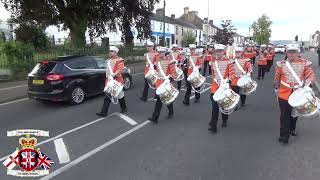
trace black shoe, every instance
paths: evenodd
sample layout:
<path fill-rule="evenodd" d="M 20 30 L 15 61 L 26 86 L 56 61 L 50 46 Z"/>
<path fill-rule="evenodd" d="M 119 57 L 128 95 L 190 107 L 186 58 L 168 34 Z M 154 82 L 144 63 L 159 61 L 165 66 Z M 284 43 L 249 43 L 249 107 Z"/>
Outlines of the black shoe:
<path fill-rule="evenodd" d="M 146 102 L 148 100 L 146 98 L 140 97 L 140 100 Z"/>
<path fill-rule="evenodd" d="M 158 124 L 158 120 L 152 118 L 149 118 L 147 119 L 155 124 Z"/>
<path fill-rule="evenodd" d="M 172 119 L 173 118 L 173 114 L 169 114 L 167 117 L 168 119 Z"/>
<path fill-rule="evenodd" d="M 208 131 L 209 131 L 215 134 L 216 132 L 217 134 L 217 127 L 215 126 L 209 126 Z"/>
<path fill-rule="evenodd" d="M 222 123 L 221 127 L 227 127 L 227 122 L 226 121 Z"/>
<path fill-rule="evenodd" d="M 120 113 L 122 113 L 122 114 L 127 112 L 127 107 L 126 109 L 122 109 Z"/>
<path fill-rule="evenodd" d="M 243 103 L 241 103 L 241 107 L 244 107 L 246 105 Z"/>
<path fill-rule="evenodd" d="M 196 99 L 195 98 L 194 103 L 199 103 L 200 101 L 200 99 Z"/>
<path fill-rule="evenodd" d="M 278 139 L 279 143 L 284 144 L 282 145 L 288 144 L 289 140 L 290 139 L 283 137 L 281 137 Z"/>
<path fill-rule="evenodd" d="M 97 116 L 102 117 L 107 117 L 109 115 L 107 113 L 103 113 L 99 112 L 101 113 L 96 113 Z"/>
<path fill-rule="evenodd" d="M 153 99 L 156 100 L 157 100 L 157 96 L 154 96 Z"/>
<path fill-rule="evenodd" d="M 291 134 L 291 136 L 297 136 L 298 135 L 296 131 L 292 131 Z"/>
<path fill-rule="evenodd" d="M 190 104 L 189 102 L 183 101 L 182 103 L 187 106 L 191 105 Z"/>

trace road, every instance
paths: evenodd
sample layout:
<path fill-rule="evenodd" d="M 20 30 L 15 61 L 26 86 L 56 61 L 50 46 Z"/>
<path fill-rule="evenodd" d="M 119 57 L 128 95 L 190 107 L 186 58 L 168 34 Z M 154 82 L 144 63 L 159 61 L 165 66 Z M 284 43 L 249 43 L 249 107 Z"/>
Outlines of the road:
<path fill-rule="evenodd" d="M 159 124 L 155 125 L 146 120 L 151 116 L 155 103 L 152 99 L 144 104 L 139 99 L 144 84 L 141 65 L 136 65 L 132 68 L 135 75 L 133 88 L 125 92 L 129 112 L 124 115 L 118 114 L 120 110 L 119 105 L 111 105 L 109 117 L 100 119 L 94 115 L 100 110 L 103 100 L 103 96 L 92 98 L 77 106 L 70 106 L 65 103 L 42 103 L 27 99 L 23 100 L 26 87 L 22 81 L 14 84 L 0 84 L 0 103 L 0 160 L 2 161 L 19 146 L 17 137 L 6 137 L 6 131 L 24 128 L 42 129 L 50 131 L 50 138 L 39 138 L 39 148 L 52 159 L 56 162 L 50 170 L 50 175 L 41 179 L 69 179 L 148 180 L 254 180 L 316 180 L 320 179 L 320 142 L 318 138 L 320 134 L 320 121 L 316 120 L 301 119 L 298 123 L 298 136 L 290 139 L 290 143 L 285 146 L 279 144 L 277 140 L 279 133 L 279 111 L 275 95 L 272 88 L 274 72 L 267 74 L 265 81 L 257 81 L 259 85 L 257 91 L 247 99 L 247 107 L 241 108 L 230 116 L 228 127 L 223 129 L 219 127 L 217 135 L 211 134 L 207 130 L 211 112 L 211 103 L 209 99 L 211 78 L 207 78 L 207 83 L 199 104 L 192 103 L 187 107 L 182 104 L 185 91 L 181 90 L 179 97 L 174 103 L 174 119 L 166 119 L 168 111 L 164 106 L 159 120 Z M 0 170 L 0 179 L 22 179 L 6 175 L 6 170 L 3 166 Z M 58 156 L 62 143 L 66 146 L 66 157 Z M 312 53 L 305 53 L 304 56 L 315 61 L 317 57 Z M 314 66 L 319 79 L 319 67 Z M 283 55 L 277 55 L 276 60 L 283 59 Z M 153 92 L 149 92 L 149 97 L 152 98 Z M 2 97 L 7 93 L 8 97 Z"/>

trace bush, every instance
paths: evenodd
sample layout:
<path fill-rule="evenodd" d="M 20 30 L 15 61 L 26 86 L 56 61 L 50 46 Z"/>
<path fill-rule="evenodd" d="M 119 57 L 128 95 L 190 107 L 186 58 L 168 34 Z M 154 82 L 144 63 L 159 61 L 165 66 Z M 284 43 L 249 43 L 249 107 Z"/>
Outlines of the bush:
<path fill-rule="evenodd" d="M 9 69 L 12 71 L 13 77 L 18 77 L 27 73 L 32 69 L 35 64 L 34 60 L 33 62 L 34 49 L 32 45 L 19 42 L 5 42 L 3 46 L 3 51 L 7 58 L 8 64 Z"/>
<path fill-rule="evenodd" d="M 47 48 L 49 44 L 49 40 L 44 31 L 41 29 L 35 26 L 31 25 L 22 24 L 15 30 L 16 36 L 16 40 L 19 41 L 23 42 L 27 44 L 31 44 L 33 45 L 35 49 L 45 49 Z"/>

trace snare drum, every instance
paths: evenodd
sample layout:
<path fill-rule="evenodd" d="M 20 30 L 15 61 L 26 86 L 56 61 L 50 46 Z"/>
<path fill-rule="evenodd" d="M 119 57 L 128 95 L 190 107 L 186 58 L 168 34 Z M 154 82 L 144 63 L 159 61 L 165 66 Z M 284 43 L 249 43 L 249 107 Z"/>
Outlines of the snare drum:
<path fill-rule="evenodd" d="M 241 94 L 245 95 L 249 95 L 254 92 L 257 88 L 257 84 L 254 80 L 253 81 L 249 75 L 244 75 L 238 80 L 237 84 L 241 89 Z"/>
<path fill-rule="evenodd" d="M 157 87 L 156 93 L 160 98 L 161 102 L 167 105 L 171 104 L 178 96 L 179 92 L 177 89 L 176 90 L 167 78 L 158 88 Z"/>
<path fill-rule="evenodd" d="M 309 87 L 304 87 L 298 89 L 291 94 L 288 100 L 288 102 L 291 106 L 297 110 L 300 116 L 308 117 L 316 115 L 319 111 L 320 104 L 319 100 L 314 94 L 311 88 Z"/>

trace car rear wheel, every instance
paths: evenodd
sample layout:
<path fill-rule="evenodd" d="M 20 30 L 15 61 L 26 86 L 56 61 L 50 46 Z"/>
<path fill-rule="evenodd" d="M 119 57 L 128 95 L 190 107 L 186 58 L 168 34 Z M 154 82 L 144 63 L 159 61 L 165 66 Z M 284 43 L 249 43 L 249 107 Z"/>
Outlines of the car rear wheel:
<path fill-rule="evenodd" d="M 71 104 L 81 104 L 85 99 L 85 92 L 83 88 L 79 86 L 75 86 L 75 87 L 71 89 L 69 96 L 69 100 Z"/>
<path fill-rule="evenodd" d="M 123 77 L 124 83 L 124 90 L 128 90 L 131 86 L 131 80 L 129 76 L 125 76 Z"/>

